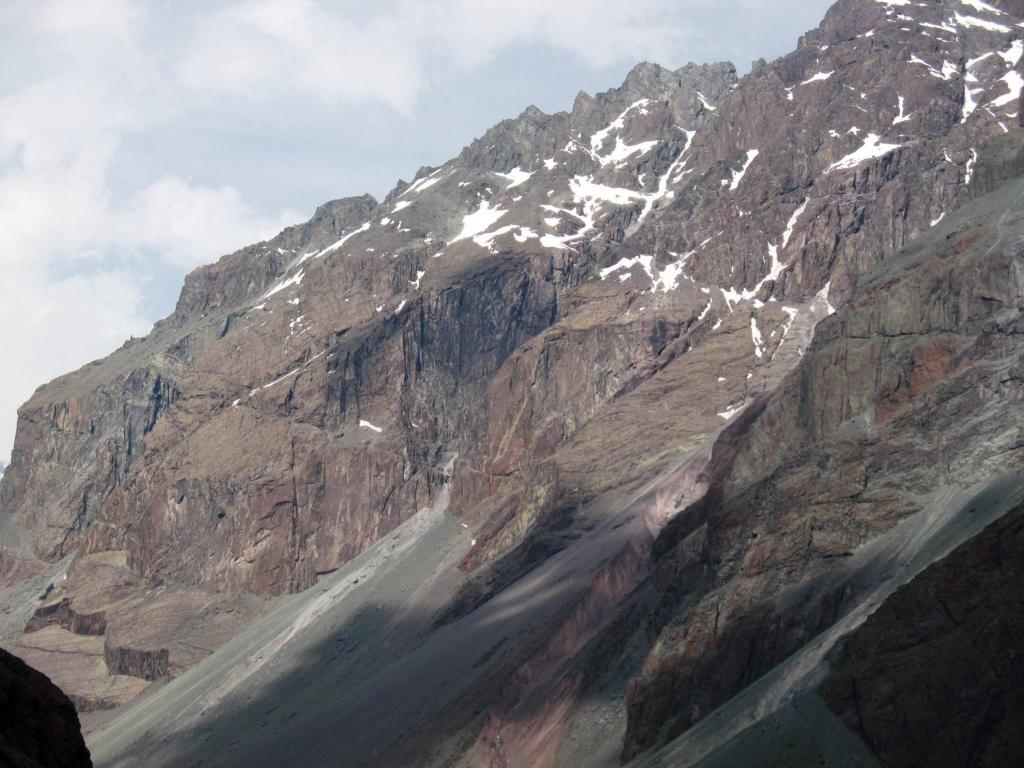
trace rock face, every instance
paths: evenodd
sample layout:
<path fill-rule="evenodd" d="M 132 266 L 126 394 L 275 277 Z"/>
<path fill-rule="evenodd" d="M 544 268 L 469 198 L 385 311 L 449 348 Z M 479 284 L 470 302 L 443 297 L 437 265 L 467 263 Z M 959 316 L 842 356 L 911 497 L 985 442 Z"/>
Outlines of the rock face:
<path fill-rule="evenodd" d="M 1019 223 L 1020 122 L 1023 3 L 839 1 L 794 52 L 739 79 L 732 65 L 636 66 L 619 89 L 578 97 L 570 112 L 547 115 L 534 108 L 493 128 L 440 168 L 425 168 L 378 203 L 367 196 L 327 203 L 307 222 L 189 275 L 174 314 L 109 357 L 42 387 L 21 410 L 13 460 L 0 485 L 0 575 L 14 582 L 74 553 L 66 578 L 32 604 L 24 634 L 7 644 L 46 667 L 75 696 L 77 680 L 110 693 L 86 708 L 122 704 L 153 683 L 177 679 L 244 628 L 284 593 L 343 590 L 340 576 L 442 504 L 463 533 L 424 578 L 436 602 L 401 604 L 398 622 L 448 692 L 418 709 L 407 696 L 389 710 L 406 741 L 382 743 L 369 726 L 348 734 L 346 760 L 402 765 L 430 754 L 437 765 L 588 765 L 652 754 L 822 634 L 853 620 L 881 586 L 897 588 L 896 540 L 937 508 L 933 496 L 1017 470 L 1018 401 Z M 280 642 L 259 639 L 275 614 L 254 626 L 253 653 L 268 659 L 333 611 L 316 604 Z M 388 677 L 360 678 L 321 668 L 314 682 L 353 690 L 345 707 Z M 340 759 L 327 742 L 341 726 L 326 722 L 304 742 L 308 761 Z M 486 644 L 475 667 L 442 641 L 455 631 Z M 515 614 L 517 631 L 495 638 L 493 621 Z M 273 754 L 269 727 L 246 748 Z M 537 600 L 525 586 L 540 583 L 562 590 Z M 215 691 L 198 707 L 231 705 Z M 919 538 L 940 553 L 940 543 L 922 526 Z M 264 673 L 253 663 L 231 681 Z"/>
<path fill-rule="evenodd" d="M 21 768 L 91 768 L 92 762 L 81 733 L 75 709 L 65 695 L 43 675 L 12 655 L 0 649 L 0 761 L 6 766 Z"/>
<path fill-rule="evenodd" d="M 107 552 L 78 556 L 66 573 L 41 599 L 19 637 L 7 648 L 47 673 L 61 686 L 82 713 L 112 709 L 132 700 L 154 682 L 167 682 L 208 655 L 263 611 L 264 601 L 252 596 L 228 596 L 213 594 L 158 578 L 138 576 L 127 567 L 125 552 Z"/>
<path fill-rule="evenodd" d="M 1024 628 L 1024 507 L 1018 507 L 893 595 L 846 643 L 836 667 L 822 685 L 822 696 L 847 725 L 868 743 L 884 767 L 920 763 L 932 766 L 1009 766 L 1024 763 L 1024 660 L 1014 641 Z"/>
<path fill-rule="evenodd" d="M 931 492 L 944 487 L 968 487 L 979 480 L 1019 471 L 1019 409 L 1021 296 L 1022 184 L 1017 180 L 960 213 L 949 228 L 941 227 L 862 279 L 857 294 L 835 315 L 820 324 L 809 352 L 778 391 L 751 408 L 723 434 L 708 470 L 710 491 L 666 526 L 656 546 L 662 603 L 657 641 L 629 695 L 630 721 L 626 752 L 629 757 L 689 727 L 849 613 L 890 576 L 891 564 L 874 563 L 868 576 L 853 564 L 855 553 L 905 522 L 928 516 L 940 505 Z M 1012 154 L 1004 158 L 1004 168 L 1020 163 Z M 899 568 L 913 551 L 906 543 Z"/>

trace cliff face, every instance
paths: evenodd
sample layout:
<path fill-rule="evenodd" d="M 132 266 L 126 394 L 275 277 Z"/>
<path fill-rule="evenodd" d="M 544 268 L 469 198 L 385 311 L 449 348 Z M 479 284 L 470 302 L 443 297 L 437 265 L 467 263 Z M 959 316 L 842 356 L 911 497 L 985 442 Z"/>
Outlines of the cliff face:
<path fill-rule="evenodd" d="M 878 594 L 878 584 L 897 578 L 945 521 L 937 489 L 967 488 L 985 479 L 1020 475 L 1021 322 L 1024 186 L 1017 180 L 982 200 L 863 277 L 854 298 L 820 325 L 808 353 L 784 384 L 724 432 L 708 470 L 709 493 L 666 525 L 656 545 L 661 602 L 656 642 L 629 694 L 630 722 L 626 751 L 630 756 L 684 730 Z M 879 550 L 870 564 L 857 559 L 871 541 Z M 961 514 L 988 514 L 980 501 Z M 1014 146 L 1003 167 L 1020 163 Z"/>
<path fill-rule="evenodd" d="M 833 305 L 845 297 L 855 277 L 972 193 L 979 147 L 1009 124 L 1017 102 L 994 106 L 1015 51 L 1007 33 L 968 22 L 944 32 L 945 6 L 921 8 L 907 32 L 906 12 L 875 2 L 842 2 L 796 52 L 737 83 L 729 66 L 686 67 L 675 74 L 653 65 L 638 66 L 621 88 L 594 99 L 581 95 L 571 113 L 546 116 L 533 109 L 493 129 L 448 164 L 395 191 L 381 207 L 366 197 L 325 205 L 311 221 L 190 275 L 174 316 L 109 358 L 46 386 L 23 408 L 12 468 L 3 484 L 3 509 L 25 529 L 36 554 L 49 560 L 74 549 L 128 549 L 135 570 L 162 573 L 219 589 L 276 593 L 304 588 L 424 505 L 438 486 L 429 476 L 452 452 L 461 455 L 455 476 L 486 482 L 486 496 L 507 477 L 508 453 L 519 445 L 505 429 L 518 427 L 538 443 L 518 464 L 535 465 L 593 419 L 604 405 L 704 342 L 757 329 L 735 354 L 756 376 L 727 386 L 703 414 L 705 433 L 723 411 L 744 401 L 771 360 L 774 340 L 793 323 L 781 306 L 810 300 L 828 284 Z M 533 424 L 487 396 L 487 386 L 513 352 L 521 370 L 532 365 L 522 344 L 549 345 L 549 336 L 592 337 L 591 345 L 556 363 L 585 387 L 528 405 L 548 423 Z M 672 430 L 647 450 L 660 454 L 679 437 Z"/>
<path fill-rule="evenodd" d="M 1018 189 L 1008 185 L 964 219 L 953 213 L 1018 174 L 1022 3 L 839 1 L 793 53 L 738 79 L 731 65 L 637 66 L 617 90 L 578 97 L 571 112 L 546 115 L 534 108 L 496 126 L 451 161 L 396 187 L 381 204 L 367 197 L 327 203 L 307 222 L 189 275 L 174 314 L 109 357 L 42 387 L 21 410 L 13 460 L 0 483 L 0 574 L 11 583 L 45 571 L 55 581 L 15 644 L 62 673 L 62 686 L 110 692 L 85 708 L 120 704 L 155 682 L 178 677 L 269 608 L 266 598 L 309 589 L 442 502 L 468 536 L 456 543 L 447 595 L 406 629 L 416 639 L 465 625 L 541 574 L 568 588 L 536 634 L 480 661 L 493 677 L 456 729 L 469 756 L 493 765 L 588 764 L 566 740 L 606 707 L 608 755 L 636 756 L 676 737 L 848 613 L 889 570 L 845 572 L 848 557 L 926 511 L 934 489 L 964 486 L 1016 468 L 1016 420 L 995 417 L 1018 402 L 1016 327 L 1020 296 L 1016 248 Z M 427 727 L 400 754 L 440 737 Z M 65 667 L 71 649 L 85 660 Z"/>

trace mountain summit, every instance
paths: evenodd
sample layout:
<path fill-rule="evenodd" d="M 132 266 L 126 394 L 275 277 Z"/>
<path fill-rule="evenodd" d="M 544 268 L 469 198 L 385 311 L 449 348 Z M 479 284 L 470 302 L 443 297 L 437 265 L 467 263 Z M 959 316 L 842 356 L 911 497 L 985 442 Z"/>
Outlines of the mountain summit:
<path fill-rule="evenodd" d="M 732 64 L 637 65 L 618 89 L 577 97 L 571 111 L 548 115 L 533 107 L 494 127 L 441 167 L 423 169 L 379 202 L 368 196 L 326 202 L 310 220 L 189 274 L 173 314 L 111 355 L 41 387 L 20 411 L 12 464 L 0 483 L 0 639 L 66 690 L 82 714 L 97 765 L 598 766 L 629 765 L 1007 765 L 1018 759 L 1021 667 L 1012 655 L 990 668 L 957 660 L 979 645 L 992 658 L 1020 624 L 1022 464 L 1018 463 L 1024 200 L 1021 113 L 1024 1 L 840 0 L 790 54 L 739 79 Z"/>

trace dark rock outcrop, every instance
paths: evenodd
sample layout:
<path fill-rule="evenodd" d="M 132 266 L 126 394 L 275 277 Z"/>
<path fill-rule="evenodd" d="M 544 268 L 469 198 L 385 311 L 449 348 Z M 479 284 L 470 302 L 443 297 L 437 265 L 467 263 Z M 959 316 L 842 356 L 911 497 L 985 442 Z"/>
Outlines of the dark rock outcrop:
<path fill-rule="evenodd" d="M 6 651 L 0 650 L 0 764 L 14 768 L 91 768 L 92 763 L 80 730 L 78 718 L 71 701 L 45 676 Z"/>
<path fill-rule="evenodd" d="M 104 659 L 108 669 L 112 675 L 126 675 L 152 681 L 165 681 L 169 679 L 170 667 L 169 649 L 163 648 L 152 650 L 135 649 L 113 645 L 109 640 L 104 646 Z"/>
<path fill-rule="evenodd" d="M 882 766 L 928 765 L 937 768 L 991 768 L 1024 764 L 1024 657 L 1019 640 L 1024 632 L 1024 506 L 1018 507 L 895 593 L 846 641 L 835 668 L 820 688 L 825 701 L 872 750 Z"/>
<path fill-rule="evenodd" d="M 100 611 L 86 614 L 78 613 L 72 608 L 70 599 L 65 597 L 58 601 L 49 603 L 39 607 L 25 627 L 25 633 L 35 632 L 47 626 L 58 625 L 75 634 L 92 635 L 103 635 L 106 630 L 106 620 L 104 612 Z"/>

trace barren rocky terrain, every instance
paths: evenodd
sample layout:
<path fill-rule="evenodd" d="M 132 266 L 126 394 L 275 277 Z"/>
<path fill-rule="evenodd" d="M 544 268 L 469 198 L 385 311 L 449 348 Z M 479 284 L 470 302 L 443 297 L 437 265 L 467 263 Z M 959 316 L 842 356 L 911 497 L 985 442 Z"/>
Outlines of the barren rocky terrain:
<path fill-rule="evenodd" d="M 1021 113 L 1024 4 L 1018 0 L 840 0 L 790 54 L 738 77 L 732 64 L 635 67 L 623 84 L 550 116 L 530 107 L 377 201 L 367 196 L 324 203 L 310 220 L 189 274 L 174 313 L 108 357 L 42 386 L 21 410 L 13 459 L 0 481 L 0 644 L 49 675 L 79 708 L 96 765 L 598 766 L 629 765 L 1013 765 L 1019 762 L 1017 517 L 1024 495 L 1020 436 L 1024 132 Z"/>

